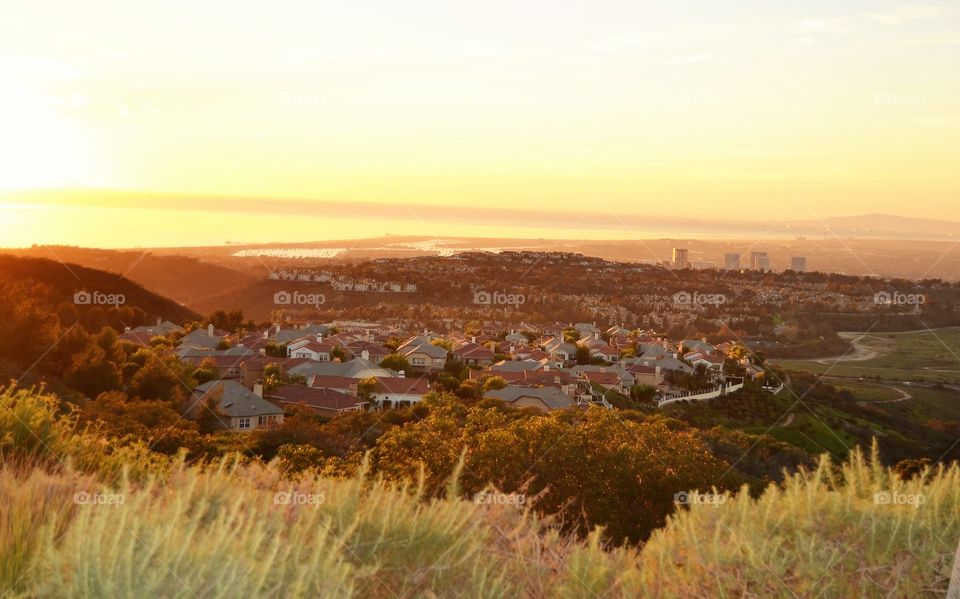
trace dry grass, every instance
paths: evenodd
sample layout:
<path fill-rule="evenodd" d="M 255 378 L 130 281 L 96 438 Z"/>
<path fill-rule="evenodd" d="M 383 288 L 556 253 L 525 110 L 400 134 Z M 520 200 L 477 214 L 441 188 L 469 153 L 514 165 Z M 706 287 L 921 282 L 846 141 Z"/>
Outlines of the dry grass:
<path fill-rule="evenodd" d="M 641 550 L 604 548 L 597 533 L 582 541 L 561 536 L 554 527 L 515 505 L 482 505 L 457 499 L 427 499 L 416 480 L 403 487 L 361 474 L 348 479 L 309 474 L 292 481 L 274 466 L 230 460 L 190 467 L 181 462 L 139 463 L 140 452 L 107 451 L 85 443 L 82 450 L 49 439 L 48 452 L 59 451 L 79 464 L 104 454 L 110 466 L 82 473 L 69 461 L 42 459 L 36 443 L 22 452 L 15 442 L 5 442 L 5 463 L 0 472 L 0 586 L 7 596 L 50 597 L 658 597 L 937 597 L 945 594 L 960 529 L 960 470 L 954 465 L 906 482 L 859 453 L 837 469 L 824 460 L 816 471 L 796 475 L 754 500 L 743 492 L 718 506 L 697 504 L 676 514 Z M 42 422 L 59 419 L 48 403 L 19 396 L 21 414 Z M 923 498 L 919 506 L 875 503 L 876 493 Z M 98 492 L 106 503 L 78 503 L 78 493 L 88 499 Z M 125 460 L 135 460 L 134 469 L 116 469 Z M 12 426 L 13 419 L 0 414 L 0 426 Z M 15 455 L 32 456 L 26 461 L 11 460 Z M 45 414 L 30 414 L 26 404 Z M 72 439 L 70 426 L 60 432 Z"/>

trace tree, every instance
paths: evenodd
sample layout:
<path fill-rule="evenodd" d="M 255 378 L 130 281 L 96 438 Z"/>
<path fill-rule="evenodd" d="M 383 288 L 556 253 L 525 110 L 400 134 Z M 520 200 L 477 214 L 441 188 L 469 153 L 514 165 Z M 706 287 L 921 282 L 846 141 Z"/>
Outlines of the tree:
<path fill-rule="evenodd" d="M 578 365 L 586 365 L 591 363 L 591 357 L 589 348 L 584 346 L 578 346 L 576 352 L 576 361 Z"/>
<path fill-rule="evenodd" d="M 118 439 L 140 440 L 146 443 L 152 450 L 169 455 L 175 455 L 182 447 L 195 454 L 202 453 L 207 449 L 199 433 L 197 423 L 185 418 L 167 402 L 130 400 L 123 392 L 110 392 L 101 394 L 94 400 L 86 403 L 80 412 L 80 421 L 97 425 L 106 436 Z"/>
<path fill-rule="evenodd" d="M 357 386 L 358 392 L 358 396 L 361 400 L 369 402 L 373 394 L 377 393 L 380 389 L 380 382 L 374 377 L 370 377 L 361 380 Z"/>
<path fill-rule="evenodd" d="M 506 380 L 499 376 L 492 376 L 485 378 L 483 384 L 483 392 L 485 393 L 492 390 L 497 390 L 505 388 L 507 384 Z"/>
<path fill-rule="evenodd" d="M 182 387 L 189 387 L 193 381 L 190 372 L 183 364 L 176 361 L 166 361 L 152 353 L 147 353 L 144 365 L 134 375 L 128 386 L 128 394 L 132 397 L 137 397 L 141 399 L 152 399 L 170 401 L 175 398 L 175 391 Z"/>
<path fill-rule="evenodd" d="M 630 387 L 630 398 L 637 402 L 645 404 L 652 403 L 656 395 L 656 388 L 649 385 L 642 384 L 638 385 L 634 385 Z"/>
<path fill-rule="evenodd" d="M 382 368 L 398 371 L 411 372 L 411 365 L 404 356 L 395 353 L 387 356 L 379 363 Z"/>

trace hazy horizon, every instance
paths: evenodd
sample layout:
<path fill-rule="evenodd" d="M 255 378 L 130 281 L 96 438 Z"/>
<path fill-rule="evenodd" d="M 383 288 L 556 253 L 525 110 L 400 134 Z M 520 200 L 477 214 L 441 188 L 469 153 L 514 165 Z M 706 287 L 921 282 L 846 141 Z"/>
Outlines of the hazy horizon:
<path fill-rule="evenodd" d="M 110 248 L 216 246 L 226 244 L 304 243 L 400 236 L 449 238 L 542 239 L 589 241 L 643 239 L 790 239 L 800 236 L 815 238 L 910 238 L 953 239 L 960 234 L 960 224 L 944 220 L 925 220 L 906 215 L 846 215 L 829 220 L 779 218 L 767 220 L 704 218 L 693 216 L 653 216 L 645 213 L 609 212 L 592 208 L 575 211 L 543 211 L 520 207 L 494 208 L 259 198 L 231 198 L 185 194 L 141 193 L 117 190 L 45 191 L 0 191 L 0 247 L 26 247 L 32 245 L 69 245 Z"/>

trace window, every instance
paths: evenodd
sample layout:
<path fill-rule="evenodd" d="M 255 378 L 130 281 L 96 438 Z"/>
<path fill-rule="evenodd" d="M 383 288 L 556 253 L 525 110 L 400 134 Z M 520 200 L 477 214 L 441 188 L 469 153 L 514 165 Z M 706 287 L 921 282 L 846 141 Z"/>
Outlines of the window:
<path fill-rule="evenodd" d="M 249 429 L 251 425 L 250 417 L 238 418 L 238 429 Z"/>

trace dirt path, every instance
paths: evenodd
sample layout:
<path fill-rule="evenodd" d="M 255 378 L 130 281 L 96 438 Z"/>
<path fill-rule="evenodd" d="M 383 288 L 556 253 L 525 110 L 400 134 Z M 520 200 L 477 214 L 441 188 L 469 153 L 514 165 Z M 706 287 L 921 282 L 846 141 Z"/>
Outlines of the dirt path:
<path fill-rule="evenodd" d="M 880 351 L 874 347 L 868 347 L 864 344 L 864 340 L 868 339 L 881 342 L 885 346 L 883 354 L 893 350 L 894 344 L 890 339 L 865 333 L 851 332 L 841 332 L 837 335 L 843 339 L 848 341 L 853 345 L 853 349 L 842 355 L 815 359 L 815 362 L 827 365 L 843 362 L 856 362 L 869 360 L 881 355 Z"/>

